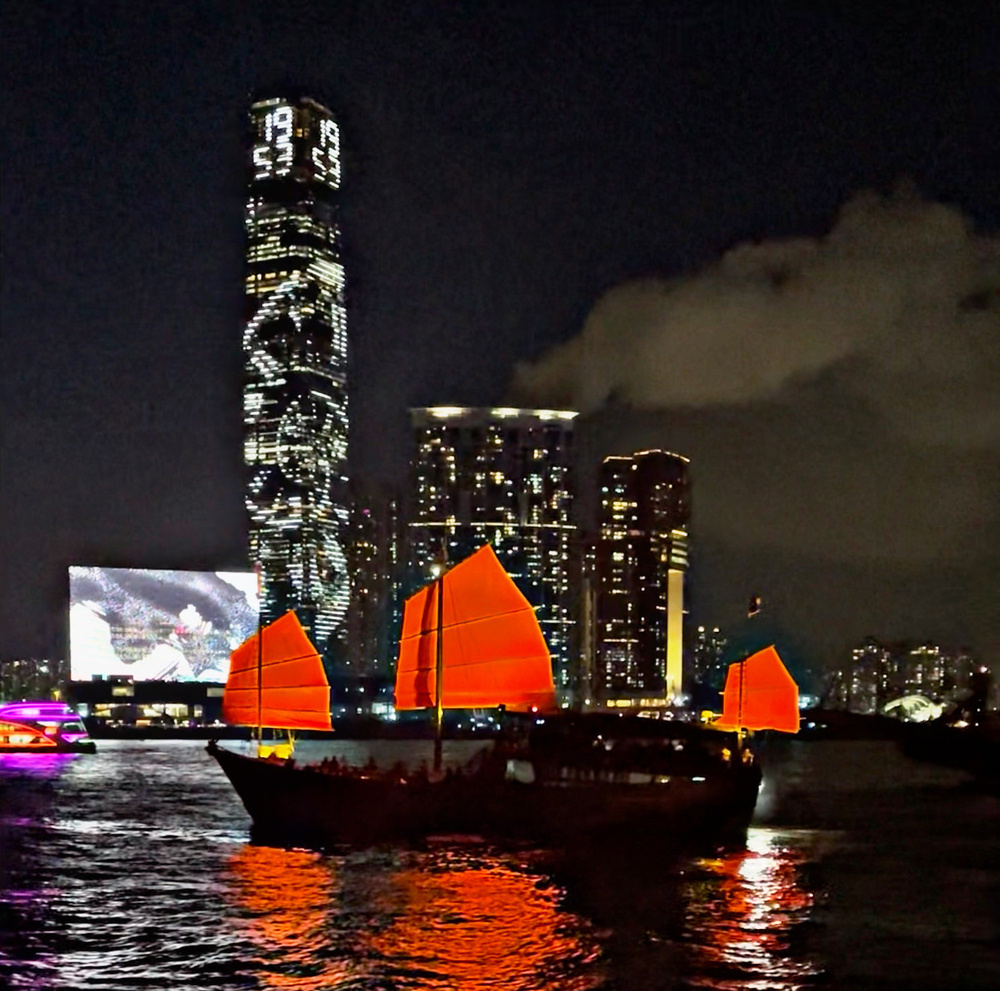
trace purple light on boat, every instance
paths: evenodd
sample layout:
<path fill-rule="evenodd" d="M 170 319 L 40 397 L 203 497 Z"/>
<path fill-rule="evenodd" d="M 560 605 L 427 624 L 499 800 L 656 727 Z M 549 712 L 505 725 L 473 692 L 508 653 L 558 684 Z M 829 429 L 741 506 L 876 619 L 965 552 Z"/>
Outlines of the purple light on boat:
<path fill-rule="evenodd" d="M 4 704 L 0 705 L 0 719 L 21 720 L 75 720 L 80 717 L 66 703 L 42 701 L 27 701 Z"/>
<path fill-rule="evenodd" d="M 69 732 L 61 734 L 61 738 L 67 742 L 74 743 L 87 738 L 88 734 L 84 732 Z"/>

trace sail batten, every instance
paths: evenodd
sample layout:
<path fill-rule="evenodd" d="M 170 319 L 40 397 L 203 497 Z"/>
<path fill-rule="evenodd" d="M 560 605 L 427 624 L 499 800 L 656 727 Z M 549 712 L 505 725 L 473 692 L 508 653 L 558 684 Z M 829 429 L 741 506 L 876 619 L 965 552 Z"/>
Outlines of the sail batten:
<path fill-rule="evenodd" d="M 310 660 L 317 656 L 317 652 L 314 651 L 310 653 L 286 658 L 277 658 L 262 659 L 261 666 L 265 668 L 271 666 L 289 663 L 301 660 Z"/>
<path fill-rule="evenodd" d="M 446 630 L 459 628 L 465 626 L 469 626 L 502 618 L 506 616 L 513 616 L 522 613 L 524 609 L 512 609 L 507 612 L 493 614 L 487 617 L 472 618 L 457 622 L 450 623 L 445 623 L 443 627 Z M 436 633 L 436 626 L 425 627 L 414 633 L 409 635 L 407 639 L 419 636 Z M 533 612 L 535 610 L 529 605 Z"/>
<path fill-rule="evenodd" d="M 444 708 L 488 708 L 503 704 L 510 709 L 555 709 L 550 655 L 534 610 L 503 568 L 488 544 L 406 601 L 396 685 L 396 709 L 430 708 L 436 705 L 437 597 L 443 588 L 441 631 L 444 667 L 442 697 Z"/>
<path fill-rule="evenodd" d="M 288 613 L 249 638 L 233 651 L 223 701 L 223 717 L 229 724 L 298 730 L 307 729 L 331 730 L 330 689 L 321 658 L 293 612 Z"/>
<path fill-rule="evenodd" d="M 772 729 L 795 734 L 799 730 L 798 687 L 785 667 L 773 644 L 741 661 L 730 665 L 723 694 L 723 715 L 713 726 L 726 730 L 743 728 L 751 730 Z"/>

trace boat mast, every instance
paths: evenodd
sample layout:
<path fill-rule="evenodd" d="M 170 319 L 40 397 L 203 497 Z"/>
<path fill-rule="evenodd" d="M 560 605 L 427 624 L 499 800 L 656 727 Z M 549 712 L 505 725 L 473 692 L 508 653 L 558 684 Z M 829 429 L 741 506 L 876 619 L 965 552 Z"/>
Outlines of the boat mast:
<path fill-rule="evenodd" d="M 737 726 L 737 732 L 738 740 L 742 743 L 743 727 L 742 719 L 743 715 L 743 696 L 744 678 L 746 655 L 740 659 L 739 680 L 738 711 Z"/>
<path fill-rule="evenodd" d="M 257 730 L 258 752 L 262 743 L 262 647 L 263 629 L 259 620 L 258 629 L 257 674 L 257 705 L 258 711 Z"/>
<path fill-rule="evenodd" d="M 433 769 L 435 774 L 440 774 L 442 766 L 443 712 L 443 682 L 444 666 L 443 643 L 443 610 L 444 580 L 447 556 L 446 544 L 442 542 L 441 561 L 437 566 L 439 570 L 437 578 L 435 683 L 435 735 Z"/>
<path fill-rule="evenodd" d="M 257 573 L 258 608 L 257 655 L 257 705 L 258 711 L 257 730 L 258 756 L 262 742 L 262 650 L 263 626 L 262 575 L 262 566 L 259 560 L 254 567 Z"/>
<path fill-rule="evenodd" d="M 443 700 L 442 680 L 444 667 L 443 660 L 443 594 L 444 590 L 443 573 L 437 582 L 436 653 L 435 676 L 435 704 L 436 708 L 435 723 L 434 761 L 433 766 L 435 774 L 440 773 L 442 765 Z"/>
<path fill-rule="evenodd" d="M 744 653 L 740 661 L 739 680 L 739 694 L 737 736 L 738 743 L 742 749 L 744 729 L 743 724 L 743 706 L 745 663 L 750 653 Z M 760 596 L 755 594 L 749 600 L 747 616 L 750 621 L 760 614 L 761 602 Z"/>

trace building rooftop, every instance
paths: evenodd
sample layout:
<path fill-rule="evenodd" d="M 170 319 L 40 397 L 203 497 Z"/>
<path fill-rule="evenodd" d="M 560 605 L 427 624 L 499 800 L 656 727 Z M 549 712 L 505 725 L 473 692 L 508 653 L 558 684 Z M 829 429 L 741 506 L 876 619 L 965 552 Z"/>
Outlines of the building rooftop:
<path fill-rule="evenodd" d="M 415 419 L 423 418 L 444 420 L 457 419 L 534 419 L 538 420 L 571 422 L 579 415 L 578 411 L 566 410 L 534 409 L 507 407 L 483 407 L 444 406 L 416 407 L 410 409 L 411 416 Z"/>

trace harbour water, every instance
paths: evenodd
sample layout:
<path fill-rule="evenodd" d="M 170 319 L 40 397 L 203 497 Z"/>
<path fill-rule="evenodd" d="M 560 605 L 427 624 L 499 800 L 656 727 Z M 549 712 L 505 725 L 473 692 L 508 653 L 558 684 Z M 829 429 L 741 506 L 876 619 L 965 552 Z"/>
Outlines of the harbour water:
<path fill-rule="evenodd" d="M 610 851 L 596 863 L 567 865 L 545 850 L 498 850 L 472 838 L 435 838 L 420 849 L 388 848 L 327 854 L 251 845 L 245 810 L 200 741 L 102 742 L 96 756 L 0 758 L 0 986 L 49 991 L 131 991 L 141 989 L 372 989 L 494 989 L 560 991 L 710 988 L 726 991 L 792 991 L 799 988 L 982 989 L 1000 987 L 1000 802 L 957 772 L 909 762 L 888 742 L 781 742 L 765 752 L 765 786 L 745 844 L 669 859 L 652 850 Z M 328 750 L 362 763 L 370 745 L 337 743 Z M 468 757 L 467 748 L 451 744 L 454 761 Z"/>

